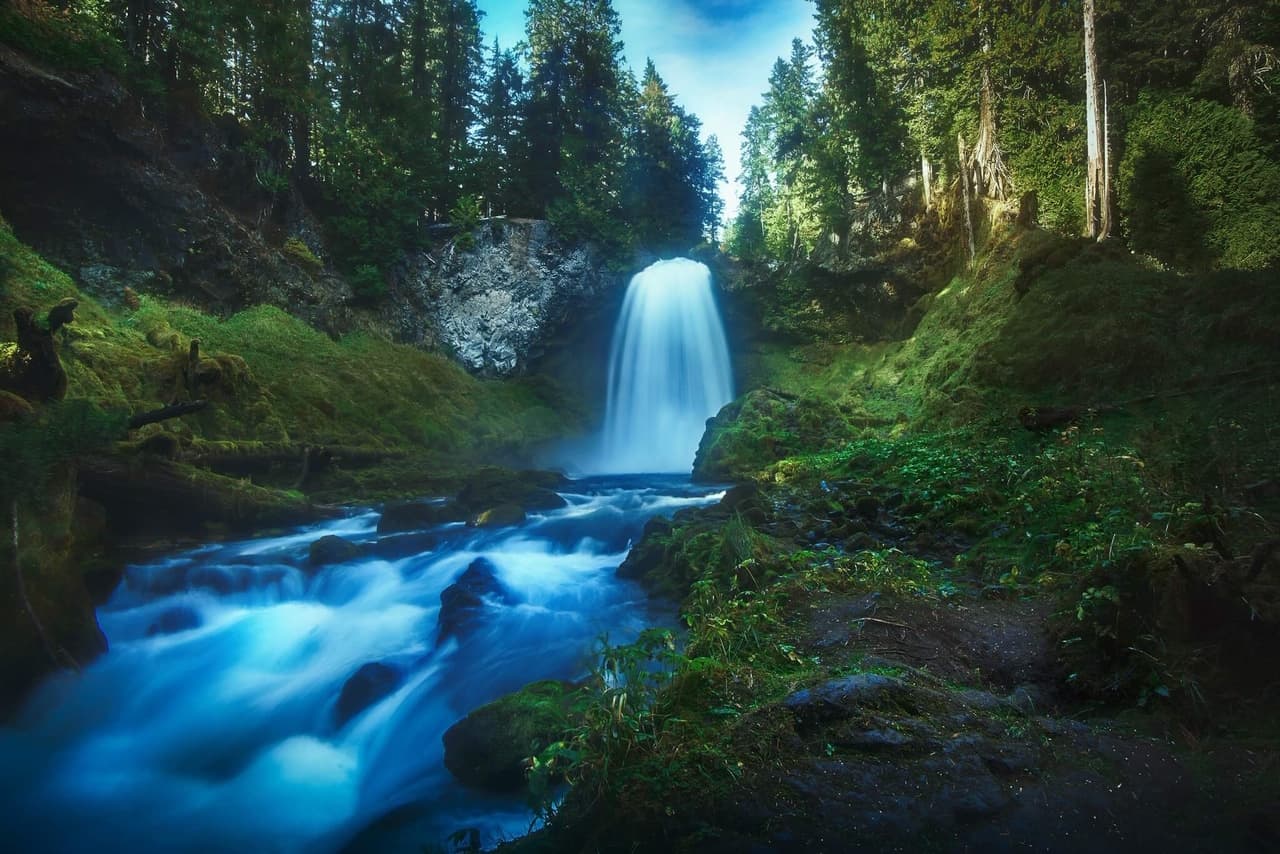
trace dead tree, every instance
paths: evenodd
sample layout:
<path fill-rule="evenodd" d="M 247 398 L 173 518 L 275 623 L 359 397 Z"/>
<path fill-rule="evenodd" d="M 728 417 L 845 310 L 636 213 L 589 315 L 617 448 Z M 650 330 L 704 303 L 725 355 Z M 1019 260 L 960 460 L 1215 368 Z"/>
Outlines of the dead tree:
<path fill-rule="evenodd" d="M 1108 141 L 1106 137 L 1107 119 L 1101 82 L 1099 77 L 1096 47 L 1095 0 L 1084 0 L 1084 42 L 1086 81 L 1086 124 L 1088 157 L 1085 194 L 1087 236 L 1100 240 L 1108 238 L 1111 227 L 1111 214 Z"/>
<path fill-rule="evenodd" d="M 48 312 L 45 327 L 36 323 L 34 312 L 28 307 L 15 308 L 14 315 L 17 331 L 17 342 L 0 346 L 0 390 L 8 391 L 34 403 L 64 399 L 67 389 L 67 377 L 58 355 L 55 336 L 60 329 L 74 320 L 74 312 L 78 304 L 76 300 L 67 297 Z"/>

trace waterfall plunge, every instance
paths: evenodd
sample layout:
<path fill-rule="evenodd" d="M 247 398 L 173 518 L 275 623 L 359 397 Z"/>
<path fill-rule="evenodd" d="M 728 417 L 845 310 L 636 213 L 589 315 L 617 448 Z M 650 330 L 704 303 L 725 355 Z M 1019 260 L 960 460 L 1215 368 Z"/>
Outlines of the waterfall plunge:
<path fill-rule="evenodd" d="M 690 470 L 708 419 L 734 397 L 726 337 L 712 293 L 710 272 L 705 265 L 686 259 L 662 260 L 636 275 L 630 282 L 612 344 L 601 472 L 610 473 L 686 473 Z"/>

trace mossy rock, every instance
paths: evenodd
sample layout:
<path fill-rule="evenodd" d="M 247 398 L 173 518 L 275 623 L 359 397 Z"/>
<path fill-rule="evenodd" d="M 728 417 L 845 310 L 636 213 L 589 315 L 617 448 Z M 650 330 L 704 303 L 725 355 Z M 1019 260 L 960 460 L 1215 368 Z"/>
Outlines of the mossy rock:
<path fill-rule="evenodd" d="M 316 540 L 310 545 L 308 559 L 309 566 L 315 568 L 352 561 L 361 556 L 362 550 L 360 546 L 336 535 L 329 535 Z"/>
<path fill-rule="evenodd" d="M 457 780 L 469 787 L 496 792 L 512 792 L 524 786 L 526 760 L 559 739 L 573 726 L 575 717 L 573 710 L 577 692 L 570 683 L 541 680 L 474 711 L 448 729 L 443 736 L 445 765 Z"/>
<path fill-rule="evenodd" d="M 468 522 L 470 526 L 478 528 L 491 528 L 510 527 L 522 524 L 526 519 L 525 511 L 521 506 L 514 504 L 502 504 L 479 513 Z"/>
<path fill-rule="evenodd" d="M 467 520 L 467 513 L 455 503 L 437 504 L 429 504 L 422 502 L 407 502 L 398 504 L 390 504 L 385 507 L 378 523 L 377 532 L 381 534 L 388 534 L 419 530 L 441 524 Z"/>
<path fill-rule="evenodd" d="M 23 398 L 7 391 L 0 390 L 0 424 L 6 424 L 26 418 L 34 414 L 34 409 L 30 403 Z"/>
<path fill-rule="evenodd" d="M 568 484 L 568 480 L 557 472 L 531 470 L 523 471 L 512 471 L 495 467 L 484 467 L 469 476 L 456 498 L 457 505 L 471 513 L 480 513 L 502 505 L 516 505 L 524 511 L 552 510 L 564 507 L 568 503 L 554 491 Z"/>
<path fill-rule="evenodd" d="M 845 415 L 830 401 L 810 396 L 797 397 L 770 389 L 756 389 L 728 405 L 709 421 L 694 462 L 693 478 L 701 482 L 718 482 L 752 479 L 773 463 L 802 451 L 812 452 L 835 446 L 851 437 L 851 427 Z"/>

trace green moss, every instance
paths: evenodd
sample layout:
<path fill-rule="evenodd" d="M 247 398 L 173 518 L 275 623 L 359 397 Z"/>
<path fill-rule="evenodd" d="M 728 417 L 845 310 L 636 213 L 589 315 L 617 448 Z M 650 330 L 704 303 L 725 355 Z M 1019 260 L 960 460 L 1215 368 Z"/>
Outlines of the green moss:
<path fill-rule="evenodd" d="M 81 301 L 75 324 L 68 327 L 61 350 L 71 397 L 87 398 L 104 407 L 140 412 L 164 405 L 183 393 L 181 377 L 190 340 L 201 341 L 202 371 L 215 378 L 199 390 L 213 405 L 205 412 L 162 427 L 186 438 L 304 443 L 408 450 L 421 460 L 419 471 L 455 472 L 486 458 L 522 455 L 532 447 L 576 429 L 578 416 L 549 382 L 532 380 L 498 381 L 474 379 L 449 359 L 358 332 L 336 341 L 273 306 L 257 306 L 223 320 L 188 307 L 144 296 L 137 311 L 119 316 L 79 293 L 70 279 L 19 242 L 8 228 L 0 225 L 0 245 L 5 288 L 0 301 L 0 336 L 13 338 L 12 308 L 24 304 L 41 310 L 68 295 Z"/>
<path fill-rule="evenodd" d="M 303 240 L 295 236 L 287 238 L 281 250 L 289 259 L 308 272 L 314 274 L 320 272 L 323 268 L 323 264 Z"/>

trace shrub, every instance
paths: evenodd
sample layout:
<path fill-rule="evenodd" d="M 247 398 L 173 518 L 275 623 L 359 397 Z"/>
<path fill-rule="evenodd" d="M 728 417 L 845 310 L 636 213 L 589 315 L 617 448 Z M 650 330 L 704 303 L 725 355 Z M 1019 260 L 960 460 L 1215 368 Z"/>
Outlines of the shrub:
<path fill-rule="evenodd" d="M 1268 158 L 1251 120 L 1236 110 L 1216 103 L 1187 97 L 1142 98 L 1127 135 L 1127 150 L 1119 171 L 1120 200 L 1134 247 L 1178 266 L 1262 269 L 1280 261 L 1280 245 L 1274 237 L 1280 232 L 1280 164 Z"/>
<path fill-rule="evenodd" d="M 474 245 L 474 232 L 482 219 L 482 209 L 479 199 L 472 194 L 459 199 L 448 215 L 450 222 L 458 231 L 457 244 L 464 249 L 471 249 Z"/>
<path fill-rule="evenodd" d="M 361 264 L 347 277 L 357 298 L 368 300 L 375 300 L 385 295 L 387 291 L 385 276 L 377 266 L 369 264 Z"/>
<path fill-rule="evenodd" d="M 95 16 L 79 4 L 66 4 L 67 8 L 59 8 L 43 0 L 30 0 L 22 4 L 5 4 L 0 10 L 0 40 L 29 53 L 39 59 L 64 68 L 83 71 L 103 67 L 116 74 L 125 68 L 125 54 L 119 43 L 105 31 Z"/>
<path fill-rule="evenodd" d="M 284 255 L 290 260 L 308 272 L 314 274 L 322 270 L 323 264 L 304 241 L 295 236 L 287 239 L 282 248 Z"/>

